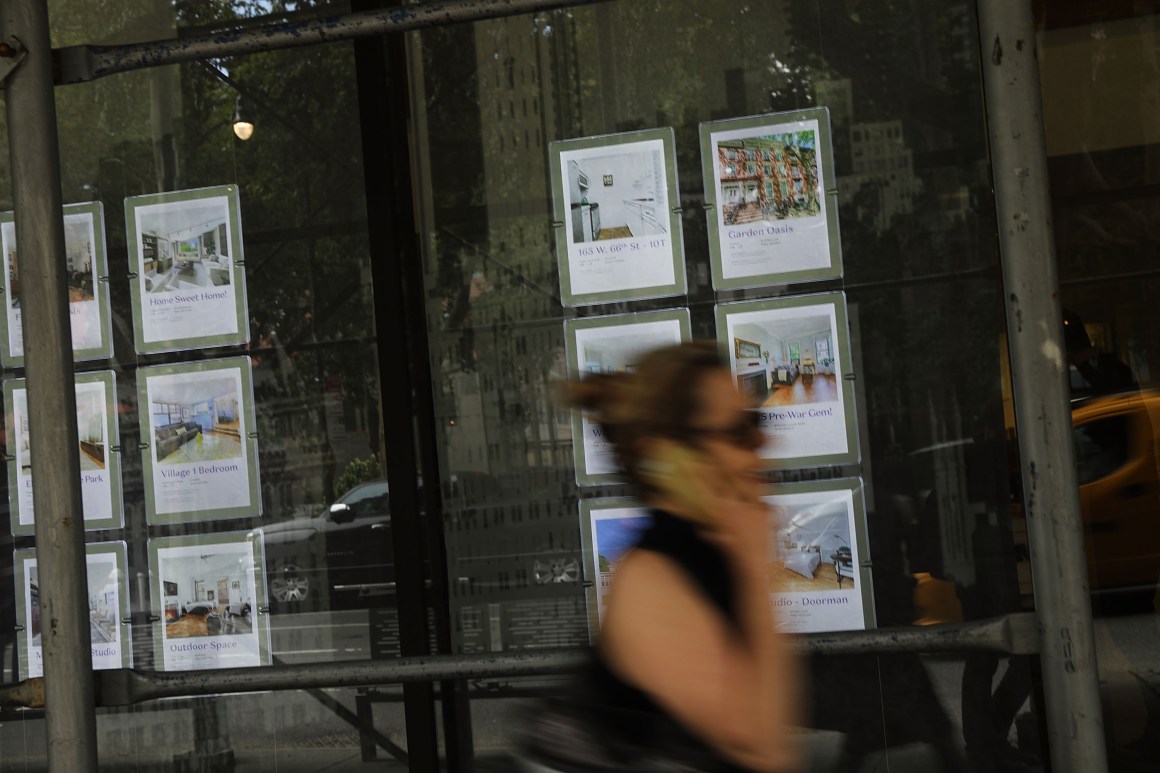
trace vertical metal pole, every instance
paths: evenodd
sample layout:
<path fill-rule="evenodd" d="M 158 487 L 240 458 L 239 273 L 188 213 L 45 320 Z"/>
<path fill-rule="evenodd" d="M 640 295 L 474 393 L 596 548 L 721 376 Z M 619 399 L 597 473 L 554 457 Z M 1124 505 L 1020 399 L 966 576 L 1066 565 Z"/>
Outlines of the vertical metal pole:
<path fill-rule="evenodd" d="M 1040 621 L 1041 653 L 1052 769 L 1058 773 L 1103 773 L 1107 765 L 1075 465 L 1053 235 L 1035 31 L 1030 3 L 1007 0 L 977 0 L 991 153 L 999 230 L 1014 394 L 1037 613 Z"/>
<path fill-rule="evenodd" d="M 77 428 L 67 289 L 59 156 L 47 7 L 45 0 L 8 0 L 1 5 L 4 37 L 16 36 L 28 50 L 28 56 L 6 81 L 6 100 L 12 180 L 19 258 L 33 485 L 45 686 L 49 771 L 96 771 L 96 733 Z"/>

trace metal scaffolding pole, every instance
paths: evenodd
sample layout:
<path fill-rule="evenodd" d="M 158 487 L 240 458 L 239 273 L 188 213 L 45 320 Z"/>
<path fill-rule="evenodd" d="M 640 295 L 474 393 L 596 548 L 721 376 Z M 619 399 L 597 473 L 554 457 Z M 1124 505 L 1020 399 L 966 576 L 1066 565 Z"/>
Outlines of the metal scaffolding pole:
<path fill-rule="evenodd" d="M 71 336 L 68 305 L 57 127 L 53 87 L 53 70 L 46 0 L 9 0 L 0 5 L 5 39 L 16 38 L 28 52 L 23 62 L 6 80 L 6 104 L 16 231 L 19 245 L 23 326 L 34 499 L 42 647 L 45 681 L 48 764 L 51 771 L 96 771 L 96 733 L 81 492 Z"/>
<path fill-rule="evenodd" d="M 1036 39 L 1030 3 L 1007 0 L 979 0 L 978 8 L 986 102 L 1010 348 L 1012 376 L 1036 605 L 1040 624 L 1040 648 L 1052 769 L 1058 773 L 1103 773 L 1107 765 L 1073 444 L 1065 354 L 1054 249 Z"/>

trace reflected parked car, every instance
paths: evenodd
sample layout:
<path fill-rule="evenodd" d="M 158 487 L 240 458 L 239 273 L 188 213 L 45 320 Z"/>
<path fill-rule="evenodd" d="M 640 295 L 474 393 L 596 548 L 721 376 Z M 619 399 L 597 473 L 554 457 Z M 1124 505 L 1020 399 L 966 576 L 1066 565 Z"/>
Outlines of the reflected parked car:
<path fill-rule="evenodd" d="M 1160 393 L 1145 391 L 1088 398 L 1074 402 L 1072 410 L 1073 430 L 1081 507 L 1084 518 L 1085 546 L 1092 591 L 1155 587 L 1160 577 L 1160 457 L 1156 449 L 1160 440 Z"/>
<path fill-rule="evenodd" d="M 393 599 L 395 589 L 388 486 L 384 479 L 356 485 L 317 515 L 275 524 L 262 529 L 267 569 L 267 580 L 271 605 L 285 609 L 336 609 L 375 605 Z"/>

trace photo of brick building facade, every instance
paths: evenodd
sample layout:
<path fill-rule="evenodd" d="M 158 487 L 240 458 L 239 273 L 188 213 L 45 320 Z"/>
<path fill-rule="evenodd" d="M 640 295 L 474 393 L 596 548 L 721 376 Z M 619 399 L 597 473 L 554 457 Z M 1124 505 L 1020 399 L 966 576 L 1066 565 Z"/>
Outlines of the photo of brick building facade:
<path fill-rule="evenodd" d="M 816 147 L 816 133 L 808 131 L 720 141 L 717 147 L 724 223 L 729 225 L 816 215 L 821 212 Z"/>

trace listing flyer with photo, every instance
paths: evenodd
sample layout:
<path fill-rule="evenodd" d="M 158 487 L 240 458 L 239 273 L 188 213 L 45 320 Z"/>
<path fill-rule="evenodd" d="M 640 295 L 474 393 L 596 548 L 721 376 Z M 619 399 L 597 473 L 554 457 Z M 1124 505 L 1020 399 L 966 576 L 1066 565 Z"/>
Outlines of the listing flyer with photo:
<path fill-rule="evenodd" d="M 257 532 L 233 532 L 204 537 L 178 537 L 149 540 L 152 610 L 159 619 L 155 636 L 156 662 L 163 671 L 171 671 L 263 666 L 269 662 L 267 617 L 258 613 L 266 599 L 260 538 Z"/>
<path fill-rule="evenodd" d="M 700 127 L 711 261 L 715 289 L 733 289 L 839 277 L 842 271 L 836 197 L 826 191 L 834 182 L 828 110 L 823 108 L 705 123 Z"/>
<path fill-rule="evenodd" d="M 126 198 L 126 212 L 136 352 L 143 354 L 241 344 L 249 341 L 249 330 L 238 187 L 226 185 L 209 188 Z"/>
<path fill-rule="evenodd" d="M 127 575 L 126 548 L 123 542 L 113 543 L 93 543 L 86 546 L 88 601 L 92 663 L 95 670 L 131 668 L 132 646 L 122 638 L 122 620 L 129 620 L 129 599 L 126 579 Z M 14 562 L 17 593 L 17 615 L 23 626 L 19 649 L 22 672 L 28 678 L 43 677 L 42 640 L 42 622 L 40 613 L 38 564 L 35 549 L 21 549 L 14 552 Z"/>
<path fill-rule="evenodd" d="M 201 362 L 140 368 L 137 385 L 142 422 L 142 440 L 149 444 L 143 460 L 147 522 L 152 524 L 204 521 L 261 515 L 261 504 L 250 358 L 237 357 Z"/>
<path fill-rule="evenodd" d="M 675 155 L 674 135 L 671 128 L 553 142 L 550 147 L 553 200 L 562 302 L 568 307 L 684 294 L 686 285 Z"/>
<path fill-rule="evenodd" d="M 634 500 L 625 497 L 593 500 L 582 500 L 580 506 L 582 547 L 585 559 L 585 578 L 590 584 L 588 590 L 590 633 L 594 637 L 602 624 L 609 591 L 617 563 L 626 552 L 635 545 L 641 534 L 651 523 L 649 511 Z"/>
<path fill-rule="evenodd" d="M 574 378 L 584 378 L 592 374 L 609 374 L 633 371 L 640 358 L 654 349 L 678 344 L 690 338 L 690 318 L 687 309 L 565 320 L 565 341 L 570 374 Z M 619 480 L 619 468 L 612 445 L 604 438 L 602 427 L 582 411 L 576 410 L 572 415 L 573 443 L 578 485 L 592 485 Z"/>
<path fill-rule="evenodd" d="M 66 205 L 64 211 L 65 256 L 71 333 L 74 359 L 81 362 L 112 357 L 111 316 L 107 279 L 108 275 L 103 206 L 99 201 Z M 14 212 L 0 213 L 0 250 L 3 266 L 0 276 L 0 289 L 3 293 L 5 313 L 0 318 L 0 362 L 6 367 L 23 367 L 24 349 L 22 316 L 20 251 L 17 244 Z"/>
<path fill-rule="evenodd" d="M 869 587 L 871 574 L 862 567 L 868 557 L 861 480 L 845 479 L 820 483 L 779 485 L 763 499 L 770 505 L 769 563 L 770 594 L 779 630 L 788 633 L 825 632 L 866 629 L 874 626 L 873 595 Z"/>
<path fill-rule="evenodd" d="M 78 448 L 84 525 L 87 530 L 117 528 L 123 526 L 123 505 L 119 430 L 115 405 L 116 391 L 114 371 L 79 373 L 75 378 L 75 396 L 77 408 Z M 4 381 L 5 412 L 8 464 L 8 487 L 11 525 L 14 535 L 31 535 L 35 532 L 31 445 L 34 441 L 29 432 L 28 399 L 24 379 Z"/>
<path fill-rule="evenodd" d="M 738 387 L 760 412 L 767 441 L 760 454 L 775 467 L 786 467 L 853 463 L 858 461 L 857 427 L 851 379 L 846 301 L 842 292 L 725 304 L 716 307 L 718 339 Z"/>

